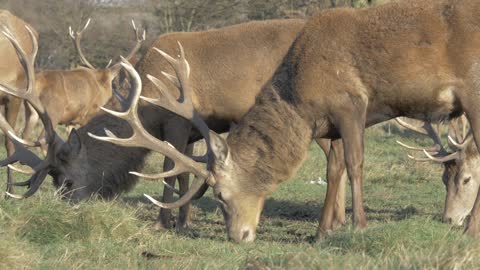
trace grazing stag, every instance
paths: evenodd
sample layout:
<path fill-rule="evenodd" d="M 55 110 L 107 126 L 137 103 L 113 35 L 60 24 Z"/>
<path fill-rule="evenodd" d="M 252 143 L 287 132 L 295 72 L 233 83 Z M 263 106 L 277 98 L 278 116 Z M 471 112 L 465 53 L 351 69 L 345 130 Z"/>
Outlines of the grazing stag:
<path fill-rule="evenodd" d="M 472 211 L 480 186 L 480 175 L 478 175 L 478 169 L 480 165 L 479 153 L 474 143 L 472 143 L 472 134 L 467 131 L 467 121 L 464 115 L 460 118 L 450 121 L 449 126 L 448 146 L 454 151 L 448 151 L 443 145 L 441 139 L 441 132 L 437 132 L 431 123 L 426 122 L 421 126 L 416 126 L 397 119 L 398 123 L 408 129 L 420 134 L 429 136 L 433 140 L 434 145 L 428 148 L 420 147 L 413 147 L 397 141 L 401 145 L 407 149 L 413 151 L 422 151 L 427 157 L 423 158 L 414 157 L 409 155 L 411 159 L 421 162 L 431 161 L 444 165 L 444 170 L 442 179 L 447 191 L 443 216 L 444 222 L 455 225 L 461 226 Z"/>
<path fill-rule="evenodd" d="M 172 33 L 160 36 L 153 45 L 172 54 L 178 54 L 177 40 L 185 45 L 185 53 L 189 55 L 192 68 L 190 83 L 194 88 L 194 104 L 211 128 L 217 132 L 229 131 L 230 122 L 239 120 L 255 102 L 255 97 L 271 77 L 287 53 L 289 48 L 304 25 L 305 20 L 273 20 L 267 21 L 251 22 L 215 30 L 191 33 Z M 95 140 L 89 137 L 86 132 L 101 134 L 105 127 L 120 136 L 128 136 L 131 131 L 127 124 L 107 114 L 102 114 L 95 117 L 88 123 L 77 131 L 73 131 L 65 143 L 52 146 L 56 154 L 46 170 L 53 176 L 55 187 L 64 186 L 64 196 L 74 201 L 89 198 L 95 193 L 105 198 L 111 198 L 122 192 L 127 191 L 135 185 L 137 177 L 128 172 L 140 170 L 149 151 L 141 148 L 126 148 Z M 184 150 L 186 145 L 201 138 L 196 130 L 192 130 L 190 122 L 167 111 L 148 104 L 140 104 L 139 113 L 142 123 L 154 136 L 169 141 L 175 148 Z M 137 67 L 144 78 L 148 74 L 160 77 L 162 71 L 171 71 L 171 67 L 152 47 L 143 57 Z M 144 79 L 143 95 L 153 98 L 159 97 L 158 89 L 149 81 Z M 177 227 L 188 226 L 188 204 L 180 210 Z M 156 228 L 170 227 L 170 211 L 162 211 Z M 26 193 L 27 197 L 34 193 L 43 179 L 37 173 L 30 180 L 31 189 Z M 183 194 L 188 188 L 188 176 L 181 175 L 180 189 Z M 164 199 L 173 201 L 172 191 L 164 188 Z M 166 180 L 171 183 L 175 179 L 174 174 Z M 167 162 L 165 166 L 167 171 L 172 164 Z M 169 85 L 174 92 L 175 87 Z"/>
<path fill-rule="evenodd" d="M 348 175 L 351 181 L 353 202 L 353 222 L 358 229 L 366 226 L 363 197 L 364 128 L 399 116 L 403 116 L 431 122 L 453 119 L 465 113 L 470 125 L 477 148 L 480 144 L 480 96 L 478 91 L 480 68 L 480 2 L 476 0 L 427 0 L 423 1 L 405 0 L 367 9 L 336 9 L 323 12 L 309 20 L 295 41 L 273 78 L 256 99 L 256 103 L 239 122 L 226 141 L 208 129 L 194 108 L 195 98 L 187 97 L 192 91 L 188 81 L 189 67 L 184 57 L 177 59 L 166 56 L 175 67 L 177 78 L 170 78 L 183 91 L 178 101 L 167 90 L 159 100 L 143 99 L 148 102 L 160 105 L 191 120 L 209 144 L 208 171 L 193 160 L 161 142 L 153 143 L 141 130 L 132 109 L 116 115 L 128 120 L 135 130 L 132 145 L 140 146 L 138 138 L 145 138 L 141 145 L 160 152 L 175 160 L 177 166 L 174 172 L 166 172 L 160 176 L 186 171 L 194 173 L 196 178 L 188 192 L 174 203 L 154 202 L 164 208 L 175 208 L 185 204 L 207 185 L 211 186 L 222 207 L 229 237 L 236 241 L 253 241 L 265 197 L 295 173 L 305 156 L 312 139 L 325 138 L 333 139 L 329 158 L 343 151 Z M 478 194 L 466 232 L 477 235 L 480 219 L 480 198 Z M 339 178 L 329 178 L 325 207 L 334 204 L 338 193 Z M 323 211 L 321 216 L 330 222 L 321 222 L 316 236 L 320 239 L 333 224 Z M 106 140 L 127 144 L 109 131 Z"/>
<path fill-rule="evenodd" d="M 14 49 L 7 38 L 0 36 L 0 52 L 2 65 L 0 63 L 0 82 L 13 87 L 24 87 L 25 83 L 25 76 L 21 65 Z M 19 43 L 25 51 L 32 51 L 30 39 L 28 32 L 25 28 L 26 22 L 13 15 L 8 10 L 0 10 L 0 24 L 7 26 L 16 37 Z M 22 100 L 2 93 L 0 96 L 1 103 L 4 107 L 6 121 L 13 127 L 15 127 Z M 8 155 L 14 154 L 14 146 L 11 140 L 5 138 L 5 145 Z M 7 172 L 7 191 L 11 191 L 12 177 L 10 169 Z M 35 37 L 39 37 L 35 30 L 29 26 L 32 30 Z"/>
<path fill-rule="evenodd" d="M 81 48 L 81 37 L 89 25 L 90 18 L 81 30 L 74 32 L 70 26 L 69 33 L 80 58 L 85 67 L 81 67 L 69 70 L 45 70 L 41 71 L 36 74 L 36 81 L 35 90 L 38 94 L 42 103 L 46 108 L 49 113 L 54 128 L 59 124 L 68 125 L 84 125 L 100 111 L 100 107 L 106 104 L 108 100 L 112 97 L 112 82 L 118 74 L 121 69 L 120 64 L 109 65 L 103 69 L 94 67 L 85 57 Z M 38 118 L 30 106 L 25 106 L 27 118 L 26 125 L 22 137 L 27 139 L 32 135 L 33 129 L 37 122 Z M 141 47 L 142 42 L 145 40 L 145 31 L 138 29 L 132 21 L 133 28 L 136 39 L 136 43 L 134 47 L 127 56 L 127 60 L 133 58 Z"/>

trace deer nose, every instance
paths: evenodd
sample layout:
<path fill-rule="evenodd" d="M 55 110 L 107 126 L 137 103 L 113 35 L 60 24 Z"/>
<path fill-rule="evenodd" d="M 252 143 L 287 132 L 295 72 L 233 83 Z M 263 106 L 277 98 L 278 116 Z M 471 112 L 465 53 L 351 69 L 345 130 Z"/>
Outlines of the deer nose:
<path fill-rule="evenodd" d="M 253 242 L 255 239 L 255 233 L 253 230 L 249 229 L 244 229 L 238 232 L 239 233 L 231 234 L 229 236 L 230 240 L 232 240 L 238 243 L 241 242 Z"/>

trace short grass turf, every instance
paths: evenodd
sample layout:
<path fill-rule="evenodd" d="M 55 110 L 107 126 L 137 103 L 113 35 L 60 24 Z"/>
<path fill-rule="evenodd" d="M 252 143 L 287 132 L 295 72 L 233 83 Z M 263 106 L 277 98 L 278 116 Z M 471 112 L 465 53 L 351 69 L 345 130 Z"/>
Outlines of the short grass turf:
<path fill-rule="evenodd" d="M 205 197 L 194 203 L 192 228 L 182 232 L 158 232 L 151 229 L 158 213 L 158 208 L 149 203 L 141 194 L 148 193 L 159 198 L 163 188 L 160 183 L 141 181 L 133 191 L 112 201 L 91 200 L 74 205 L 63 202 L 55 196 L 51 183 L 47 181 L 33 197 L 22 201 L 0 199 L 0 269 L 480 269 L 480 243 L 476 240 L 462 235 L 462 229 L 452 229 L 441 222 L 445 191 L 441 179 L 442 166 L 426 163 L 416 163 L 408 159 L 404 150 L 394 142 L 400 138 L 405 142 L 428 145 L 429 141 L 404 132 L 386 133 L 381 127 L 368 129 L 366 143 L 365 182 L 365 205 L 369 228 L 361 231 L 354 230 L 351 225 L 351 203 L 349 191 L 347 206 L 348 224 L 318 243 L 313 241 L 327 186 L 309 183 L 320 178 L 325 179 L 325 157 L 317 146 L 312 144 L 308 159 L 294 179 L 284 184 L 267 200 L 258 229 L 256 242 L 248 244 L 235 244 L 227 240 L 222 216 L 209 191 Z M 148 161 L 147 172 L 161 168 L 162 157 L 153 154 Z M 5 170 L 1 169 L 1 179 L 5 179 Z"/>

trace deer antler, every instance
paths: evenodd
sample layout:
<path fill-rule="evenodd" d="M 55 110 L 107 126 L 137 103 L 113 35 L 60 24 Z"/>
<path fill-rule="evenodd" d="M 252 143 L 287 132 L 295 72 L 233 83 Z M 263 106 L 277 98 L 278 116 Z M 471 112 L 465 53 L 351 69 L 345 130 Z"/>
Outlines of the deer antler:
<path fill-rule="evenodd" d="M 7 194 L 15 198 L 25 198 L 34 194 L 42 183 L 49 171 L 49 165 L 53 158 L 55 153 L 52 148 L 59 143 L 63 143 L 57 135 L 54 129 L 51 121 L 46 110 L 42 104 L 39 97 L 35 91 L 35 75 L 34 66 L 35 60 L 38 50 L 38 44 L 32 29 L 25 25 L 32 41 L 32 50 L 31 54 L 27 54 L 20 45 L 17 40 L 8 28 L 4 25 L 2 33 L 11 43 L 15 49 L 20 62 L 26 74 L 27 86 L 25 90 L 16 90 L 6 85 L 0 84 L 0 90 L 10 95 L 15 96 L 28 102 L 35 110 L 38 114 L 44 126 L 46 134 L 46 142 L 49 146 L 47 157 L 43 161 L 21 144 L 32 146 L 32 143 L 20 139 L 14 133 L 13 129 L 8 124 L 3 117 L 0 117 L 0 127 L 13 141 L 15 145 L 15 154 L 0 162 L 0 166 L 5 166 L 19 161 L 33 168 L 34 174 L 28 181 L 13 184 L 19 186 L 29 186 L 29 190 L 22 196 Z"/>
<path fill-rule="evenodd" d="M 73 31 L 71 26 L 69 26 L 69 35 L 72 40 L 82 63 L 87 67 L 91 69 L 96 69 L 96 67 L 91 64 L 86 58 L 84 54 L 80 44 L 83 33 L 88 27 L 91 21 L 91 18 L 89 18 L 83 28 L 80 29 L 75 32 Z M 132 49 L 126 58 L 126 59 L 131 60 L 136 54 L 141 47 L 142 43 L 146 38 L 146 31 L 144 28 L 143 31 L 136 26 L 132 19 L 132 26 L 135 34 L 136 42 L 135 46 Z M 107 69 L 111 69 L 115 68 L 119 66 L 121 61 L 113 65 L 111 59 L 105 68 Z"/>
<path fill-rule="evenodd" d="M 102 108 L 102 110 L 128 122 L 133 131 L 133 135 L 129 138 L 118 138 L 110 130 L 105 130 L 106 137 L 89 134 L 93 138 L 129 147 L 142 147 L 150 149 L 160 153 L 166 156 L 174 161 L 175 165 L 172 170 L 154 175 L 148 175 L 132 172 L 131 173 L 138 176 L 157 179 L 177 175 L 186 172 L 190 172 L 195 175 L 195 179 L 187 193 L 174 203 L 162 203 L 152 199 L 154 203 L 164 208 L 177 208 L 189 202 L 195 195 L 200 190 L 204 187 L 210 174 L 203 164 L 194 161 L 176 149 L 168 142 L 159 140 L 147 132 L 142 125 L 137 113 L 138 103 L 140 98 L 150 103 L 166 108 L 191 121 L 194 125 L 199 130 L 206 140 L 215 135 L 208 127 L 195 110 L 191 98 L 192 93 L 189 84 L 189 78 L 190 68 L 185 56 L 183 48 L 179 43 L 180 53 L 180 59 L 175 59 L 160 50 L 156 50 L 164 56 L 174 69 L 177 77 L 163 73 L 163 75 L 173 83 L 180 91 L 180 97 L 178 100 L 167 90 L 168 88 L 159 80 L 151 75 L 147 75 L 148 79 L 159 88 L 162 94 L 162 99 L 153 99 L 140 96 L 142 83 L 140 77 L 133 67 L 126 59 L 122 58 L 121 64 L 132 77 L 131 98 L 129 106 L 125 112 L 117 112 Z"/>
<path fill-rule="evenodd" d="M 91 21 L 90 17 L 85 24 L 83 28 L 80 29 L 75 32 L 73 31 L 71 26 L 69 26 L 69 35 L 73 42 L 76 50 L 79 56 L 82 63 L 87 67 L 91 69 L 96 69 L 86 58 L 84 55 L 80 44 L 83 33 L 88 27 Z"/>
<path fill-rule="evenodd" d="M 136 39 L 136 43 L 135 45 L 127 56 L 126 59 L 129 61 L 134 57 L 141 47 L 142 43 L 142 42 L 146 40 L 146 31 L 144 28 L 142 32 L 135 24 L 134 20 L 131 21 L 135 35 Z"/>
<path fill-rule="evenodd" d="M 408 150 L 421 151 L 425 154 L 426 158 L 419 158 L 408 155 L 408 157 L 414 160 L 422 162 L 429 161 L 433 161 L 438 163 L 442 163 L 461 158 L 461 151 L 466 148 L 473 138 L 471 131 L 466 135 L 466 122 L 463 115 L 461 118 L 463 131 L 460 136 L 457 119 L 450 121 L 449 128 L 449 134 L 448 139 L 450 148 L 455 148 L 454 152 L 447 151 L 443 146 L 441 140 L 441 127 L 439 124 L 437 131 L 433 128 L 432 124 L 428 122 L 424 122 L 422 127 L 412 125 L 397 118 L 396 121 L 405 128 L 412 130 L 423 135 L 426 135 L 433 139 L 434 143 L 434 147 L 427 148 L 415 147 L 409 146 L 399 141 L 396 142 Z M 462 136 L 462 140 L 458 139 Z"/>

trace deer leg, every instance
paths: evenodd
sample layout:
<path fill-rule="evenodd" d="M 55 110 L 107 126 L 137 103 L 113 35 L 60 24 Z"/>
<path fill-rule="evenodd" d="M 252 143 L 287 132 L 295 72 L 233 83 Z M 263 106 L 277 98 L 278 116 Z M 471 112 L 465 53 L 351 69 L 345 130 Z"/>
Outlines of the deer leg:
<path fill-rule="evenodd" d="M 343 153 L 341 154 L 343 150 L 342 143 L 340 139 L 335 139 L 337 140 L 332 140 L 330 149 L 328 152 L 327 175 L 328 183 L 327 188 L 327 192 L 324 204 L 321 215 L 320 223 L 317 232 L 317 240 L 323 239 L 325 235 L 332 231 L 333 227 L 335 212 L 336 203 L 341 176 L 342 171 L 338 170 L 339 164 L 344 162 L 339 157 L 343 157 Z"/>
<path fill-rule="evenodd" d="M 191 205 L 187 204 L 179 208 L 179 213 L 176 226 L 177 229 L 185 229 L 190 227 L 191 225 Z M 188 191 L 189 187 L 189 173 L 185 173 L 183 174 L 182 174 L 177 177 L 178 179 L 180 192 L 182 196 Z M 194 143 L 190 144 L 186 147 L 185 154 L 189 155 L 193 155 L 193 151 Z"/>
<path fill-rule="evenodd" d="M 344 149 L 345 161 L 348 175 L 350 179 L 352 192 L 353 212 L 353 223 L 356 228 L 359 229 L 366 227 L 366 218 L 363 203 L 363 176 L 364 154 L 364 135 L 366 115 L 366 108 L 367 106 L 357 99 L 348 107 L 356 108 L 349 113 L 344 112 L 336 115 L 347 115 L 351 117 L 341 117 L 338 122 L 339 131 L 342 138 Z"/>
<path fill-rule="evenodd" d="M 164 125 L 164 140 L 169 142 L 173 146 L 180 151 L 184 152 L 187 145 L 191 129 L 191 126 L 189 122 L 185 120 L 181 120 L 175 116 L 174 120 L 170 121 Z M 154 229 L 159 230 L 163 230 L 171 228 L 172 213 L 170 209 L 161 208 L 157 221 L 154 226 Z M 164 187 L 163 192 L 163 202 L 173 202 L 173 192 L 171 189 Z M 170 159 L 166 157 L 164 163 L 163 170 L 166 171 L 173 169 L 175 163 Z M 175 181 L 178 176 L 171 177 L 165 178 L 165 182 L 171 186 L 175 186 Z"/>
<path fill-rule="evenodd" d="M 33 135 L 34 129 L 39 119 L 38 115 L 28 102 L 24 102 L 25 114 L 25 127 L 22 133 L 22 138 L 30 140 L 33 139 Z"/>
<path fill-rule="evenodd" d="M 337 192 L 336 201 L 334 207 L 333 228 L 340 227 L 346 223 L 345 212 L 345 190 L 347 178 L 347 175 L 345 167 L 343 151 L 343 145 L 340 141 L 336 148 L 341 147 L 334 154 L 335 159 L 333 163 L 329 163 L 327 166 L 331 165 L 335 167 L 330 169 L 336 169 L 336 172 L 331 171 L 330 176 L 333 177 L 338 177 L 340 174 L 340 180 Z M 332 146 L 330 139 L 316 139 L 317 144 L 320 146 L 326 156 L 327 160 Z M 327 178 L 328 183 L 330 178 Z"/>
<path fill-rule="evenodd" d="M 11 127 L 15 128 L 17 117 L 21 106 L 22 100 L 15 98 L 11 98 L 5 106 L 5 116 L 7 121 Z M 14 193 L 13 186 L 13 174 L 11 169 L 7 168 L 7 186 L 6 191 L 10 193 Z M 12 141 L 5 136 L 5 145 L 7 152 L 7 157 L 13 154 L 15 150 L 15 147 Z"/>

